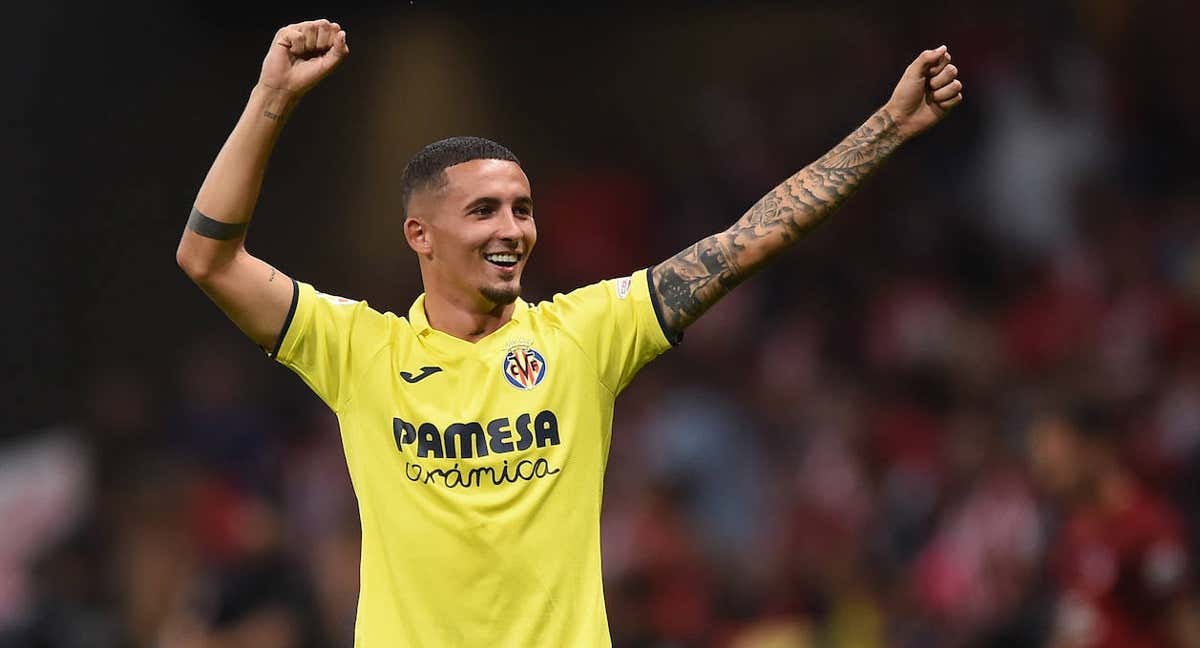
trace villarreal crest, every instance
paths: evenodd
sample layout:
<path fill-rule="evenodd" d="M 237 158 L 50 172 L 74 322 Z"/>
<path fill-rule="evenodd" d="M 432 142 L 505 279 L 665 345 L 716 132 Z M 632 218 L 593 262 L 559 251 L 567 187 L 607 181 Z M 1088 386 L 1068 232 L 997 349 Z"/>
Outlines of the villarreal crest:
<path fill-rule="evenodd" d="M 542 355 L 530 346 L 521 345 L 511 347 L 505 357 L 502 366 L 502 372 L 509 383 L 516 388 L 523 390 L 532 390 L 544 379 L 546 372 L 546 362 Z"/>

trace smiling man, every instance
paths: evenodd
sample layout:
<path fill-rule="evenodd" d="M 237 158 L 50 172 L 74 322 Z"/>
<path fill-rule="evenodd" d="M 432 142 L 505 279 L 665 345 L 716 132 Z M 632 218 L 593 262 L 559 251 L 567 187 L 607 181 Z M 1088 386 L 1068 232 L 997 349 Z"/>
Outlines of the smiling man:
<path fill-rule="evenodd" d="M 649 269 L 594 284 L 533 306 L 520 299 L 521 275 L 537 240 L 530 183 L 515 155 L 499 144 L 479 138 L 455 137 L 426 146 L 402 173 L 404 237 L 418 258 L 425 291 L 403 317 L 374 310 L 365 303 L 322 294 L 306 283 L 294 281 L 245 250 L 244 237 L 270 153 L 287 115 L 300 98 L 350 53 L 340 25 L 323 20 L 285 26 L 275 36 L 247 106 L 203 183 L 177 252 L 178 264 L 249 337 L 301 377 L 338 416 L 346 458 L 359 504 L 363 546 L 355 646 L 609 646 L 601 579 L 599 520 L 614 401 L 642 366 L 680 340 L 684 329 L 730 290 L 796 241 L 802 232 L 833 212 L 903 141 L 930 127 L 963 98 L 946 48 L 924 51 L 908 66 L 887 104 L 835 148 L 776 187 L 731 226 Z"/>

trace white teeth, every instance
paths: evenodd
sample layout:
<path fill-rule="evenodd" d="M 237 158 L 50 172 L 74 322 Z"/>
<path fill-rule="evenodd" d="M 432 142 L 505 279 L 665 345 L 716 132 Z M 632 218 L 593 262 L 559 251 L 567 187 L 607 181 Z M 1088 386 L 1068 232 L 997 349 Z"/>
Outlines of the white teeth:
<path fill-rule="evenodd" d="M 490 261 L 500 262 L 503 263 L 516 263 L 518 260 L 518 255 L 514 254 L 489 254 L 484 257 Z"/>

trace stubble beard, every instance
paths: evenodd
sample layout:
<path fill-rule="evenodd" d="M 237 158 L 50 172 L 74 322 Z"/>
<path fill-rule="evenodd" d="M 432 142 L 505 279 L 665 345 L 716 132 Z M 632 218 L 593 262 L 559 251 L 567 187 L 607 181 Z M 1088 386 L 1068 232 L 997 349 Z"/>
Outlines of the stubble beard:
<path fill-rule="evenodd" d="M 520 286 L 518 282 L 514 282 L 501 287 L 487 286 L 480 288 L 480 294 L 490 302 L 500 306 L 505 306 L 514 302 L 520 295 Z"/>

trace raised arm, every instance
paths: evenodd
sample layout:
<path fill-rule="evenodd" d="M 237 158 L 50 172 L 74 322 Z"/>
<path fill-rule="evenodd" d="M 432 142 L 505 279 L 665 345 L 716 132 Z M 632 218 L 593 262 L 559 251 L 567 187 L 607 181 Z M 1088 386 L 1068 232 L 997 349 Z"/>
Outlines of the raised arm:
<path fill-rule="evenodd" d="M 923 52 L 907 68 L 888 102 L 838 145 L 764 196 L 727 230 L 704 239 L 654 267 L 651 284 L 658 296 L 666 325 L 678 334 L 721 298 L 796 241 L 799 235 L 833 213 L 899 145 L 941 120 L 948 111 L 962 101 L 962 85 L 945 46 Z"/>
<path fill-rule="evenodd" d="M 261 75 L 237 124 L 217 156 L 202 185 L 177 250 L 177 264 L 252 340 L 265 349 L 273 349 L 291 304 L 294 290 L 289 278 L 245 250 L 245 233 L 258 197 L 267 162 L 286 118 L 303 95 L 325 76 L 349 53 L 345 33 L 337 23 L 321 20 L 288 25 L 277 32 L 263 63 Z"/>

